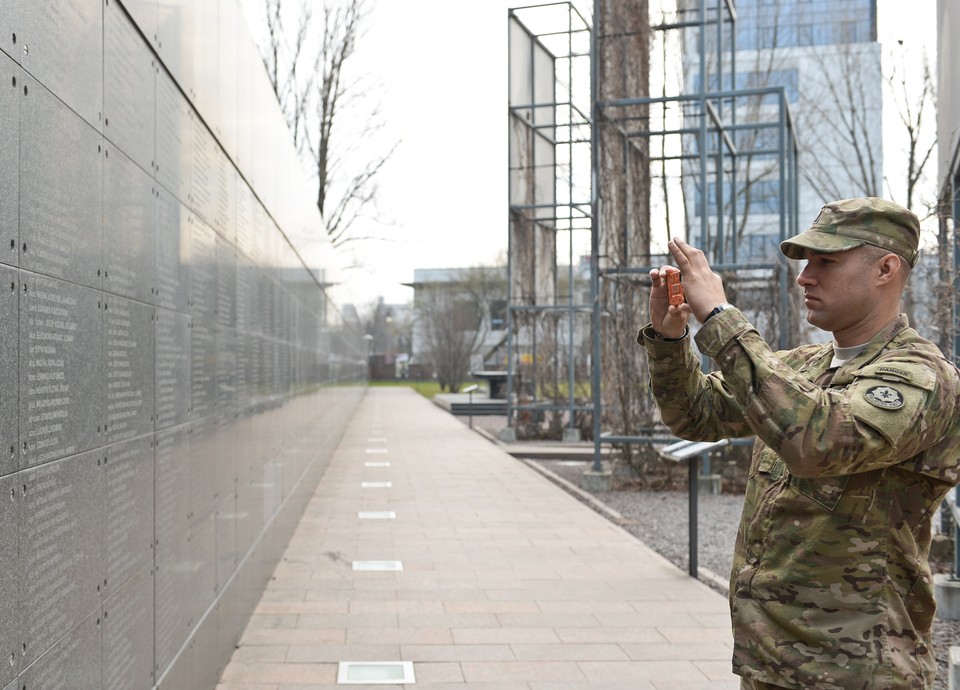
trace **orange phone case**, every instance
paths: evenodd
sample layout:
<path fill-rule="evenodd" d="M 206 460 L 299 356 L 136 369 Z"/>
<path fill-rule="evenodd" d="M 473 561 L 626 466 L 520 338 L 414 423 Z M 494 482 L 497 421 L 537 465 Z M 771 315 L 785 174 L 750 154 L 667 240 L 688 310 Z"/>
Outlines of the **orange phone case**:
<path fill-rule="evenodd" d="M 678 306 L 684 303 L 685 297 L 681 281 L 681 274 L 678 272 L 671 272 L 666 274 L 666 282 L 668 290 L 668 297 L 670 305 Z"/>

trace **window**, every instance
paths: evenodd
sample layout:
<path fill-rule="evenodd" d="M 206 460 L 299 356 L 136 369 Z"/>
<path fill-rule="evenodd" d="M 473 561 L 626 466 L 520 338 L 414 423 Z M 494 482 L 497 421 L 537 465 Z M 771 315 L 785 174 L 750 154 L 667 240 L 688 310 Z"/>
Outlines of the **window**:
<path fill-rule="evenodd" d="M 777 46 L 777 31 L 776 27 L 760 27 L 760 38 L 758 48 L 773 48 Z"/>
<path fill-rule="evenodd" d="M 797 46 L 810 46 L 814 45 L 814 28 L 812 24 L 800 24 L 797 28 Z"/>
<path fill-rule="evenodd" d="M 857 42 L 857 23 L 853 21 L 842 21 L 839 25 L 839 34 L 836 40 L 839 43 L 853 43 Z"/>
<path fill-rule="evenodd" d="M 494 330 L 501 330 L 506 328 L 506 310 L 507 304 L 506 300 L 493 300 L 491 304 L 491 328 Z"/>

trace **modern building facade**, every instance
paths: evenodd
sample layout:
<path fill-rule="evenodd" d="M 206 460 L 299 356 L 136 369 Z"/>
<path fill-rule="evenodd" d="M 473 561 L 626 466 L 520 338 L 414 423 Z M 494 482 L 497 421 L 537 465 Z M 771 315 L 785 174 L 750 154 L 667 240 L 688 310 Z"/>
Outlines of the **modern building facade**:
<path fill-rule="evenodd" d="M 825 201 L 863 195 L 882 195 L 882 92 L 881 49 L 877 39 L 877 0 L 851 0 L 842 4 L 825 0 L 740 0 L 735 3 L 736 28 L 726 40 L 731 44 L 724 49 L 735 55 L 735 64 L 724 64 L 722 80 L 707 76 L 706 91 L 748 90 L 769 87 L 783 87 L 799 143 L 799 180 L 797 205 L 800 227 L 812 221 Z M 735 226 L 742 260 L 775 258 L 778 241 L 775 223 L 783 192 L 775 174 L 774 158 L 778 135 L 777 128 L 751 129 L 744 125 L 774 119 L 777 105 L 771 94 L 738 100 L 733 117 L 739 125 L 734 142 L 741 151 L 756 151 L 737 158 L 738 182 L 735 189 L 724 189 L 721 203 L 730 204 L 736 198 Z M 690 50 L 693 45 L 689 37 L 685 42 L 686 84 L 691 93 L 701 90 L 700 58 Z M 716 214 L 716 190 L 708 184 L 709 215 Z M 688 195 L 688 206 L 699 216 L 698 195 Z"/>

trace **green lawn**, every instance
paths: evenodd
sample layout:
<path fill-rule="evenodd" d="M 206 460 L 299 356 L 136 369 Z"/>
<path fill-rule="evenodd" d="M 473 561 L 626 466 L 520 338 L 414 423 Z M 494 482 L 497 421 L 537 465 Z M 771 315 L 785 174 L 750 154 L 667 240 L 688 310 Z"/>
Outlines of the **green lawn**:
<path fill-rule="evenodd" d="M 415 390 L 429 400 L 432 400 L 433 396 L 441 392 L 439 383 L 435 380 L 423 381 L 408 380 L 384 381 L 372 381 L 368 384 L 372 387 L 408 387 Z"/>

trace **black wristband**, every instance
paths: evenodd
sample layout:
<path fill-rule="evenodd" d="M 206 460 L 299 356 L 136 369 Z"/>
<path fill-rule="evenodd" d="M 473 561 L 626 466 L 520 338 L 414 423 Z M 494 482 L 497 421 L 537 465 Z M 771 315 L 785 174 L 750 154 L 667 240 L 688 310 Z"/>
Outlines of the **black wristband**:
<path fill-rule="evenodd" d="M 728 303 L 721 303 L 712 310 L 708 315 L 704 321 L 704 323 L 710 319 L 714 316 L 720 313 L 725 310 L 733 307 L 733 305 Z"/>

